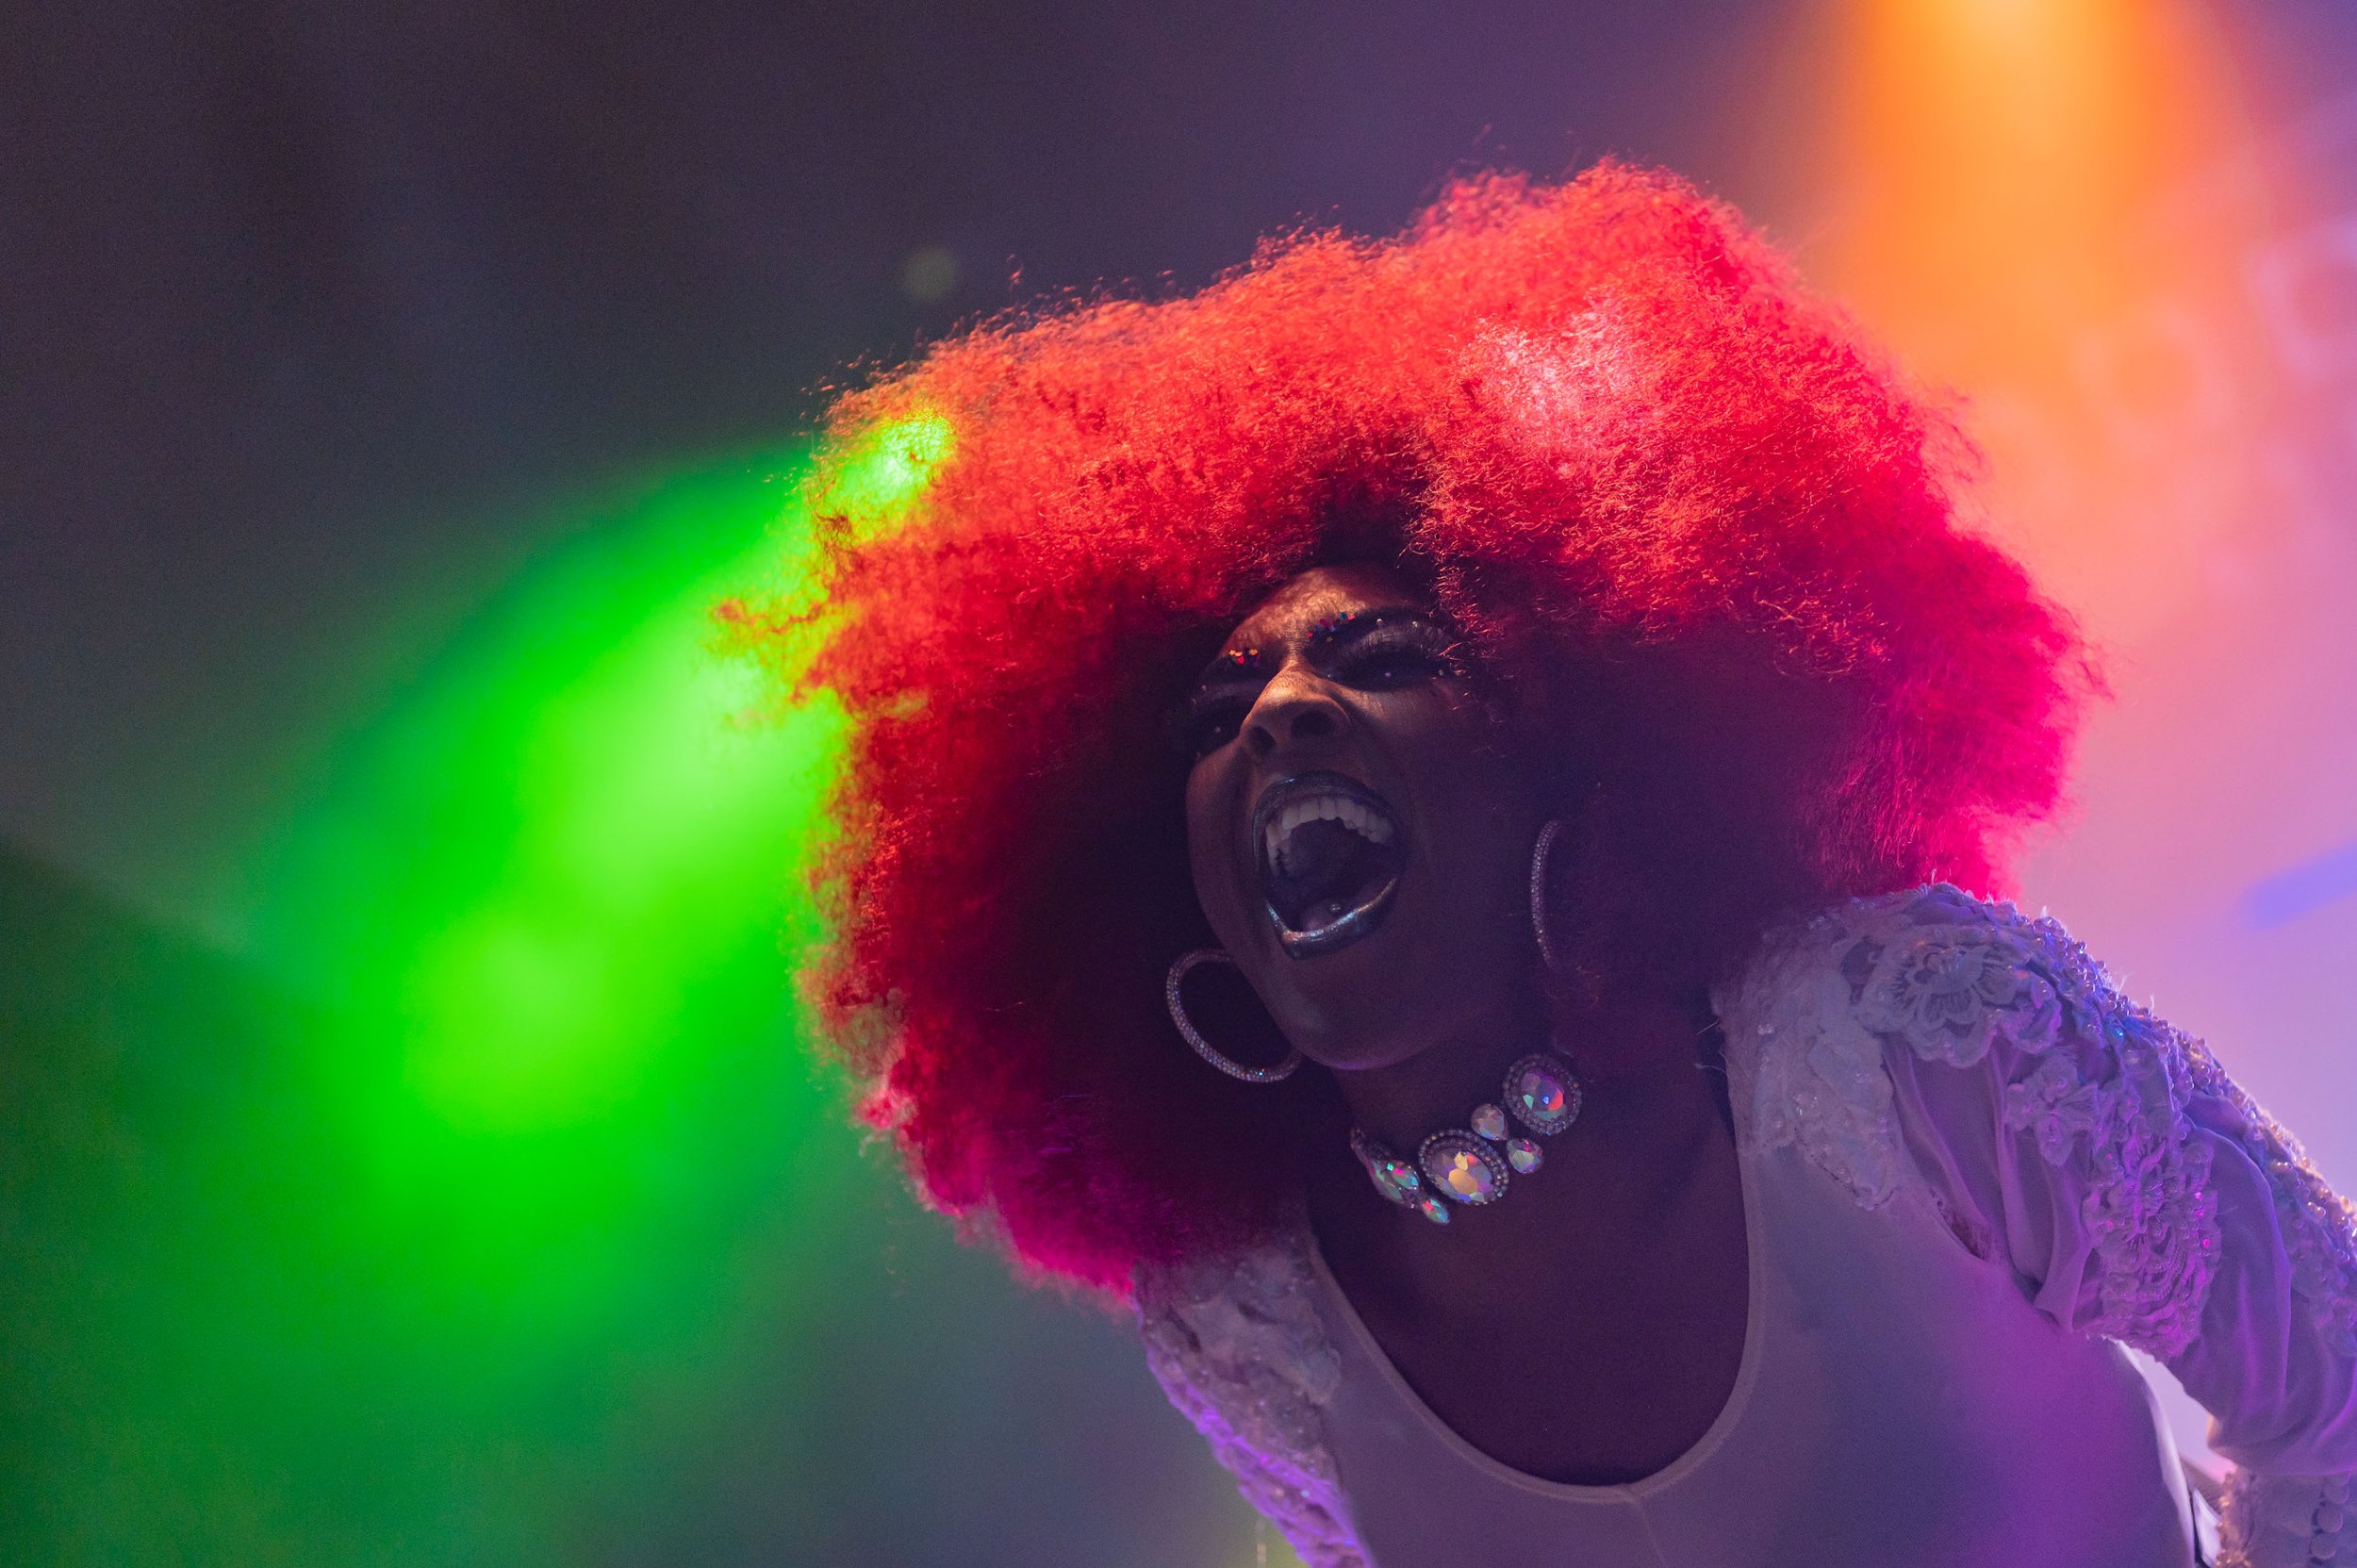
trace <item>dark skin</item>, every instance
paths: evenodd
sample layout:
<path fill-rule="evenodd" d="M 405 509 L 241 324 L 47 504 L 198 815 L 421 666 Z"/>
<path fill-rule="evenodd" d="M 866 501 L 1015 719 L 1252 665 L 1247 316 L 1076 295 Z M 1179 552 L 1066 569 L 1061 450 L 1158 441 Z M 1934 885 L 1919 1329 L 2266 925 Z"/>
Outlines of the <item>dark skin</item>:
<path fill-rule="evenodd" d="M 1194 881 L 1211 927 L 1294 1047 L 1333 1072 L 1357 1126 L 1403 1152 L 1496 1097 L 1507 1065 L 1544 1046 L 1572 1061 L 1587 1090 L 1581 1117 L 1544 1146 L 1545 1164 L 1491 1206 L 1457 1209 L 1444 1228 L 1383 1200 L 1344 1147 L 1318 1164 L 1308 1198 L 1321 1252 L 1355 1309 L 1409 1383 L 1450 1428 L 1494 1460 L 1537 1477 L 1583 1484 L 1624 1483 L 1660 1471 L 1701 1439 L 1725 1403 L 1739 1368 L 1749 1288 L 1742 1196 L 1733 1143 L 1698 1057 L 1689 984 L 1606 998 L 1571 1026 L 1545 1023 L 1526 896 L 1531 849 L 1543 817 L 1517 744 L 1492 718 L 1448 655 L 1448 633 L 1397 579 L 1377 568 L 1315 569 L 1289 582 L 1238 624 L 1197 689 L 1187 812 Z M 1373 930 L 1330 951 L 1287 951 L 1263 887 L 1255 806 L 1273 786 L 1309 775 L 1340 775 L 1389 809 L 1402 849 L 1394 891 Z"/>

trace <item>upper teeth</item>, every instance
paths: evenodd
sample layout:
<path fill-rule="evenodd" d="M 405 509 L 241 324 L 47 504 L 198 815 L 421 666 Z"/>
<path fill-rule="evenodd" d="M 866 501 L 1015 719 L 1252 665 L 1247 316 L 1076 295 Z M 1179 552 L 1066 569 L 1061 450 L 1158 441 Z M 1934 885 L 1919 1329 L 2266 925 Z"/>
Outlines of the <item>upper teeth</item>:
<path fill-rule="evenodd" d="M 1292 834 L 1300 825 L 1312 820 L 1334 819 L 1376 844 L 1387 843 L 1395 831 L 1388 817 L 1341 793 L 1320 793 L 1296 800 L 1278 810 L 1269 819 L 1265 828 L 1265 850 L 1272 863 L 1283 869 L 1286 866 Z"/>

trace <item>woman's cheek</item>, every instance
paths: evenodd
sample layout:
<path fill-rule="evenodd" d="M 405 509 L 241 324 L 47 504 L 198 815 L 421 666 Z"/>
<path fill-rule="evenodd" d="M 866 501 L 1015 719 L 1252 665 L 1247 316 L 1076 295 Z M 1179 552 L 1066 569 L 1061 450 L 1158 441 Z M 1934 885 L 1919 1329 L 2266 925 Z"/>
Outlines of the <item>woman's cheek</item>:
<path fill-rule="evenodd" d="M 1190 867 L 1198 902 L 1223 944 L 1232 942 L 1240 933 L 1247 889 L 1241 884 L 1232 839 L 1236 798 L 1243 788 L 1239 770 L 1224 756 L 1216 755 L 1197 764 L 1189 780 L 1186 807 Z"/>

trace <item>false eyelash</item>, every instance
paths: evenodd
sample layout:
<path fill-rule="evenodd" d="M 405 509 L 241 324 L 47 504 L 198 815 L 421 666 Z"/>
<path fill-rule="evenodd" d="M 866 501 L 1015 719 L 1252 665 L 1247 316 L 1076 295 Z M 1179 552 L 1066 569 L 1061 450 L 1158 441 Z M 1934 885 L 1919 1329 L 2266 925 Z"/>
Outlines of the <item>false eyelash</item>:
<path fill-rule="evenodd" d="M 1250 697 L 1231 690 L 1223 692 L 1198 692 L 1189 697 L 1175 713 L 1169 729 L 1174 749 L 1189 758 L 1199 757 L 1211 749 L 1204 740 L 1214 725 L 1224 722 L 1238 726 L 1252 705 Z"/>
<path fill-rule="evenodd" d="M 1180 723 L 1188 725 L 1215 714 L 1225 707 L 1249 708 L 1252 698 L 1228 687 L 1194 692 L 1180 703 L 1176 716 Z"/>
<path fill-rule="evenodd" d="M 1449 673 L 1459 673 L 1459 665 L 1452 653 L 1456 641 L 1440 629 L 1424 622 L 1411 622 L 1393 628 L 1378 627 L 1368 632 L 1344 650 L 1334 665 L 1343 673 L 1376 660 L 1411 654 L 1429 658 Z"/>

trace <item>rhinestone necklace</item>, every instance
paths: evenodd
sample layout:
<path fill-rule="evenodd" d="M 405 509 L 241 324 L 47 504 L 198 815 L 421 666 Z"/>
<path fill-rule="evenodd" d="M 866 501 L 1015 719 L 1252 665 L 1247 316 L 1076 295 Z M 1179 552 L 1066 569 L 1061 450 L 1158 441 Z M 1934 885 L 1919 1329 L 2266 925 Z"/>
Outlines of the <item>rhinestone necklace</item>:
<path fill-rule="evenodd" d="M 1499 1103 L 1477 1105 L 1469 1116 L 1470 1130 L 1445 1129 L 1424 1139 L 1411 1164 L 1358 1127 L 1350 1132 L 1350 1147 L 1379 1193 L 1391 1202 L 1417 1211 L 1434 1224 L 1448 1224 L 1452 1213 L 1442 1197 L 1468 1206 L 1488 1205 L 1505 1195 L 1512 1174 L 1531 1174 L 1544 1162 L 1537 1138 L 1550 1138 L 1569 1128 L 1580 1114 L 1583 1088 L 1566 1062 L 1551 1053 L 1536 1053 L 1520 1058 L 1507 1071 Z M 1533 1136 L 1509 1136 L 1508 1115 Z"/>

